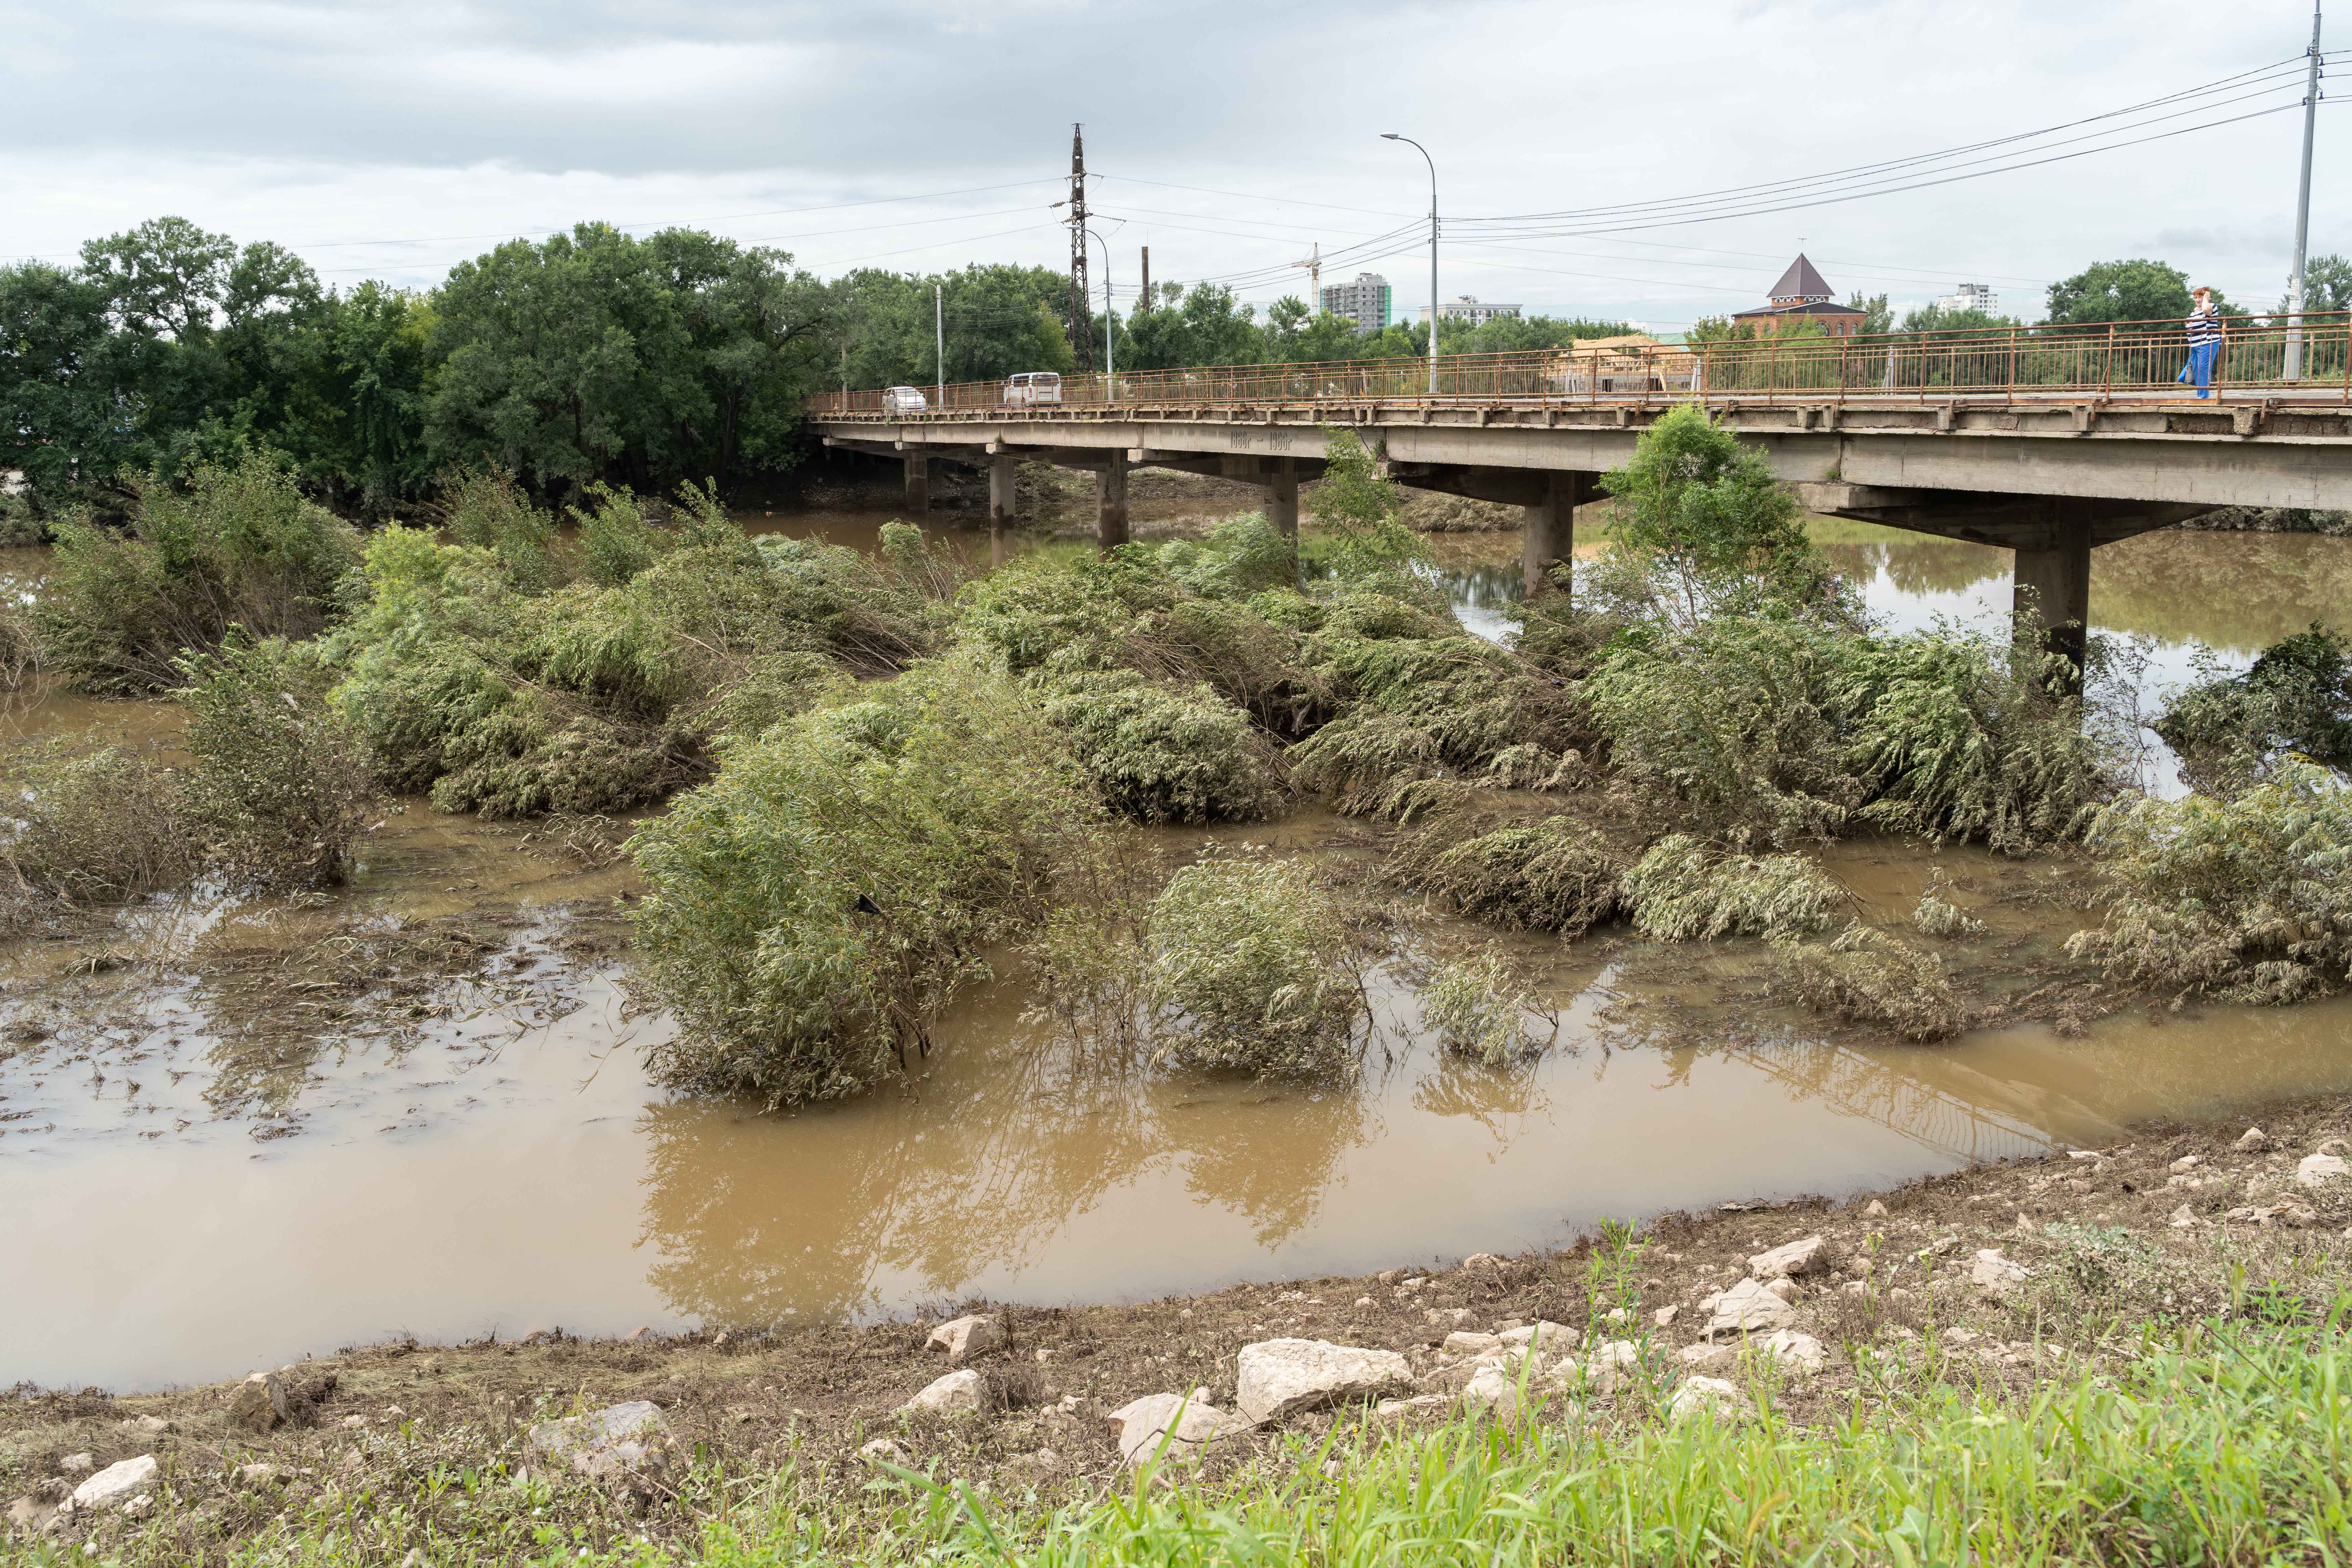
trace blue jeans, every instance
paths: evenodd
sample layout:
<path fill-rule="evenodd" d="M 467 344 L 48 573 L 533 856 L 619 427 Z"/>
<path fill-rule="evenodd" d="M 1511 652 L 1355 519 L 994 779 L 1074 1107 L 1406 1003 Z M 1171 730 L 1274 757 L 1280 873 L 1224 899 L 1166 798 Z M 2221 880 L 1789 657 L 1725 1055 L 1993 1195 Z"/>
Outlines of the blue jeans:
<path fill-rule="evenodd" d="M 2196 395 L 2200 399 L 2210 396 L 2208 390 L 2221 345 L 2218 341 L 2195 345 L 2190 348 L 2189 360 L 2176 381 L 2193 384 L 2197 389 Z"/>

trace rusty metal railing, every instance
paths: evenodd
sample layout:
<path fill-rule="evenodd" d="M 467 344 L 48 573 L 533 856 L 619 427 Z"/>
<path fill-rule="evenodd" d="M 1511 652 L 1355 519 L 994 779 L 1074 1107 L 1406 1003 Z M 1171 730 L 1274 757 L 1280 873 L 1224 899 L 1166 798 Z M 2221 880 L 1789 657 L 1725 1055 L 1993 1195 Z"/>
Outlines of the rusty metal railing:
<path fill-rule="evenodd" d="M 1132 406 L 1221 408 L 1256 405 L 1634 402 L 1746 398 L 1948 400 L 1969 396 L 2019 400 L 2195 395 L 2181 376 L 2190 358 L 2180 321 L 2171 320 L 1827 337 L 1737 336 L 1692 344 L 1629 344 L 1439 357 L 1437 393 L 1429 393 L 1426 359 L 1391 359 L 1179 368 L 1063 377 L 1059 403 L 1031 403 L 998 380 L 923 387 L 924 412 L 886 411 L 881 390 L 823 393 L 803 401 L 810 417 L 925 418 L 992 412 Z M 2209 388 L 2218 397 L 2260 396 L 2352 403 L 2352 312 L 2306 314 L 2298 328 L 2267 321 L 2229 322 Z M 2300 336 L 2303 374 L 2285 380 L 2290 341 Z"/>

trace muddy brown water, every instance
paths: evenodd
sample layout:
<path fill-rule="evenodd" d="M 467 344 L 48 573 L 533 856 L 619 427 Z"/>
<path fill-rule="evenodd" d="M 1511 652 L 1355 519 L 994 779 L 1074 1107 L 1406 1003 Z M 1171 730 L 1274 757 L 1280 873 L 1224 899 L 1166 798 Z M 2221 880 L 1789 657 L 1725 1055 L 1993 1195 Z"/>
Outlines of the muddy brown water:
<path fill-rule="evenodd" d="M 2352 998 L 2285 1010 L 2118 1014 L 2068 1039 L 2036 1026 L 1911 1048 L 1834 1030 L 1761 996 L 1751 944 L 1668 951 L 1621 941 L 1519 944 L 1559 1012 L 1557 1044 L 1530 1067 L 1498 1072 L 1444 1058 L 1421 1035 L 1402 963 L 1374 975 L 1379 1030 L 1355 1082 L 1312 1087 L 1133 1070 L 1093 1061 L 1028 1018 L 1016 973 L 967 995 L 910 1079 L 856 1103 L 787 1115 L 668 1095 L 645 1080 L 636 1049 L 672 1025 L 631 1008 L 625 953 L 575 937 L 608 926 L 627 868 L 588 869 L 528 827 L 445 817 L 412 802 L 372 834 L 353 887 L 331 899 L 239 907 L 195 897 L 142 903 L 94 936 L 0 943 L 0 1382 L 139 1388 L 220 1377 L 403 1331 L 435 1339 L 880 1316 L 974 1297 L 1037 1302 L 1144 1298 L 1233 1281 L 1367 1269 L 1559 1242 L 1601 1219 L 1733 1201 L 1864 1190 L 1974 1162 L 2116 1139 L 2149 1119 L 2220 1120 L 2282 1098 L 2352 1089 Z M 2235 661 L 2347 602 L 2352 541 L 2163 533 L 2101 551 L 2093 607 L 2103 626 L 2154 638 L 2147 682 L 2178 678 L 2200 641 Z M 403 1015 L 281 992 L 257 1016 L 200 957 L 222 942 L 263 953 L 444 925 L 474 937 L 482 972 L 438 983 Z M 1972 855 L 1852 843 L 1826 857 L 1874 918 L 1898 921 L 1937 863 L 1991 928 L 1952 955 L 1984 966 L 2048 949 L 2083 917 L 2062 903 L 2013 897 L 2021 872 Z M 2007 602 L 2002 552 L 1840 526 L 1824 538 L 1890 619 L 1986 614 Z M 1441 568 L 1467 621 L 1496 629 L 1511 592 L 1516 536 L 1438 541 Z M 168 736 L 168 710 L 29 693 L 11 703 L 5 737 L 109 726 L 134 739 Z M 1215 837 L 1328 859 L 1340 877 L 1370 875 L 1355 828 L 1311 812 Z M 776 518 L 773 525 L 868 544 L 887 513 Z M 1408 948 L 1443 952 L 1487 933 L 1423 913 L 1411 919 Z"/>

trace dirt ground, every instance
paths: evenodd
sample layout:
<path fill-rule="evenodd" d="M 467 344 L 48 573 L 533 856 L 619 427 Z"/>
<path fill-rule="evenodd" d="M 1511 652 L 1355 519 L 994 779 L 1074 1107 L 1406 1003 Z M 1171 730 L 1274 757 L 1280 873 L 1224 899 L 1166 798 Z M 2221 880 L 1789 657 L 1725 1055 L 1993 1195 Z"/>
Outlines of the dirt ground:
<path fill-rule="evenodd" d="M 1770 1373 L 1759 1389 L 1801 1426 L 1885 1394 L 1890 1368 L 1982 1388 L 2019 1387 L 2098 1353 L 2119 1323 L 2204 1315 L 2259 1298 L 2267 1311 L 2319 1312 L 2345 1280 L 2352 1199 L 2340 1182 L 2299 1186 L 2297 1163 L 2352 1131 L 2352 1100 L 2274 1108 L 2260 1127 L 2148 1127 L 2120 1147 L 1970 1169 L 1876 1195 L 1669 1215 L 1555 1252 L 1370 1274 L 1255 1284 L 1137 1304 L 1047 1308 L 961 1301 L 913 1321 L 583 1340 L 555 1330 L 519 1342 L 362 1345 L 282 1369 L 294 1419 L 268 1434 L 232 1422 L 233 1384 L 131 1396 L 22 1387 L 0 1409 L 0 1476 L 20 1527 L 74 1542 L 91 1537 L 200 1557 L 427 1449 L 517 1465 L 522 1430 L 536 1419 L 638 1399 L 656 1403 L 681 1445 L 740 1476 L 791 1464 L 795 1480 L 852 1511 L 869 1505 L 874 1469 L 857 1450 L 876 1436 L 893 1438 L 917 1467 L 1012 1495 L 1080 1501 L 1126 1480 L 1107 1413 L 1132 1399 L 1201 1385 L 1221 1408 L 1234 1404 L 1236 1352 L 1255 1340 L 1295 1336 L 1403 1352 L 1427 1391 L 1456 1388 L 1467 1369 L 1442 1349 L 1446 1334 L 1551 1321 L 1643 1345 L 1652 1403 L 1689 1370 L 1680 1356 L 1707 1321 L 1700 1301 L 1748 1273 L 1750 1256 L 1808 1236 L 1824 1238 L 1826 1265 L 1795 1280 L 1796 1327 L 1827 1347 L 1827 1366 L 1812 1377 Z M 974 1363 L 985 1380 L 986 1413 L 953 1420 L 898 1408 L 948 1367 L 925 1339 L 936 1321 L 966 1310 L 1001 1312 L 1010 1342 Z M 163 1464 L 171 1500 L 142 1519 L 54 1517 L 49 1506 L 79 1473 L 145 1453 Z M 584 1524 L 660 1537 L 693 1528 L 696 1510 L 656 1490 L 621 1508 L 585 1482 L 566 1495 Z M 1328 1430 L 1336 1414 L 1326 1410 L 1216 1444 L 1212 1465 L 1244 1464 L 1299 1430 Z M 1997 1298 L 1969 1280 L 1969 1267 L 1990 1247 L 2026 1270 Z M 239 1474 L 255 1463 L 277 1467 L 268 1480 Z M 1439 1420 L 1442 1407 L 1396 1419 Z"/>

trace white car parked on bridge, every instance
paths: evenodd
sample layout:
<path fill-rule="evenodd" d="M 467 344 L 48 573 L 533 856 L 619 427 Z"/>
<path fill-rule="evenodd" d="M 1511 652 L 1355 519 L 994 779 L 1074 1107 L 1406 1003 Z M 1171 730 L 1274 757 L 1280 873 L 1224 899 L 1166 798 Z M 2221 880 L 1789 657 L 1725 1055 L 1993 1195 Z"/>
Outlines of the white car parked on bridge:
<path fill-rule="evenodd" d="M 912 386 L 902 385 L 887 388 L 882 395 L 882 411 L 886 414 L 924 413 L 928 407 L 927 399 L 920 390 Z"/>
<path fill-rule="evenodd" d="M 1063 400 L 1061 379 L 1056 372 L 1019 373 L 1008 379 L 1003 387 L 1002 402 L 1006 405 L 1060 404 Z"/>

